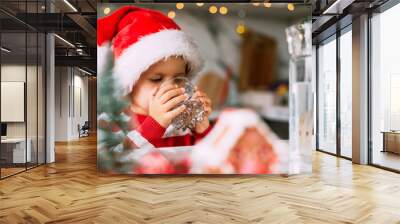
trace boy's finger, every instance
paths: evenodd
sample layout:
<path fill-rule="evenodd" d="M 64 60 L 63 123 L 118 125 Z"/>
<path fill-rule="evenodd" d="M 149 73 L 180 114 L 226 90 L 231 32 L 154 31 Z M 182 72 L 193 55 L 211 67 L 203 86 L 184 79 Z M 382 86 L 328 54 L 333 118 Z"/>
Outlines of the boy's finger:
<path fill-rule="evenodd" d="M 163 104 L 173 98 L 179 95 L 185 94 L 183 93 L 185 92 L 184 88 L 180 88 L 178 89 L 172 89 L 166 92 L 162 95 L 160 97 L 160 99 L 159 97 L 161 103 Z"/>
<path fill-rule="evenodd" d="M 194 94 L 193 98 L 196 99 L 198 99 L 204 97 L 206 96 L 200 91 L 196 91 Z"/>
<path fill-rule="evenodd" d="M 207 105 L 211 105 L 212 102 L 211 101 L 209 98 L 204 98 L 204 100 Z"/>
<path fill-rule="evenodd" d="M 211 113 L 212 112 L 211 108 L 205 108 L 204 112 L 205 110 L 205 116 L 208 117 Z"/>
<path fill-rule="evenodd" d="M 203 106 L 205 111 L 209 110 L 210 112 L 212 110 L 212 106 L 211 103 L 205 102 L 204 101 Z"/>
<path fill-rule="evenodd" d="M 172 99 L 171 99 L 164 104 L 164 109 L 165 107 L 166 111 L 168 111 L 175 107 L 180 103 L 181 103 L 187 99 L 189 98 L 185 95 L 180 95 L 182 96 L 178 96 Z"/>
<path fill-rule="evenodd" d="M 203 96 L 204 94 L 200 91 L 196 91 L 196 94 L 199 96 Z"/>
<path fill-rule="evenodd" d="M 174 109 L 167 113 L 170 118 L 172 118 L 172 119 L 179 115 L 181 113 L 186 109 L 186 106 L 184 105 L 182 105 Z"/>
<path fill-rule="evenodd" d="M 157 93 L 156 92 L 156 97 L 158 98 L 162 95 L 167 91 L 169 91 L 169 90 L 178 88 L 178 86 L 174 84 L 171 83 L 171 84 L 162 85 L 159 89 Z"/>
<path fill-rule="evenodd" d="M 204 96 L 199 96 L 201 97 L 195 98 L 201 102 L 206 103 L 210 103 L 211 102 L 208 98 Z"/>

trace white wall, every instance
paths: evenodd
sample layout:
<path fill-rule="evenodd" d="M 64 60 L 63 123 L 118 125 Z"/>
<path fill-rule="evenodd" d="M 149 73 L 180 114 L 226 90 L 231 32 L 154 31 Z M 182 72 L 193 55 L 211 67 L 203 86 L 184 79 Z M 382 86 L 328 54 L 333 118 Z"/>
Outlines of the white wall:
<path fill-rule="evenodd" d="M 31 126 L 36 131 L 36 123 L 37 117 L 36 113 L 31 112 L 36 112 L 37 101 L 36 96 L 36 80 L 34 80 L 29 76 L 33 73 L 36 77 L 36 67 L 32 66 L 18 65 L 1 65 L 1 81 L 11 81 L 26 82 L 25 77 L 28 71 L 28 81 L 29 87 L 35 87 L 33 88 L 27 88 L 27 106 L 30 107 L 26 109 L 31 113 L 27 113 L 27 119 L 29 123 L 28 126 L 28 138 L 30 131 Z M 7 137 L 25 137 L 25 122 L 7 122 Z M 7 108 L 1 108 L 1 110 L 7 110 Z"/>
<path fill-rule="evenodd" d="M 16 81 L 25 82 L 26 69 L 25 65 L 2 65 L 1 68 L 1 81 Z M 25 137 L 25 123 L 23 122 L 10 122 L 12 123 L 7 123 L 7 137 Z M 1 108 L 1 110 L 7 110 L 7 108 Z M 32 69 L 28 66 L 28 70 Z"/>
<path fill-rule="evenodd" d="M 7 122 L 7 137 L 12 138 L 24 138 L 26 134 L 28 139 L 30 139 L 33 161 L 36 162 L 36 153 L 39 153 L 39 163 L 44 163 L 44 150 L 45 140 L 44 136 L 45 132 L 44 127 L 45 123 L 44 110 L 44 75 L 41 67 L 20 65 L 21 64 L 3 64 L 1 67 L 1 81 L 13 81 L 24 82 L 26 85 L 26 107 L 22 108 L 23 112 L 26 112 L 26 121 L 22 122 Z M 10 108 L 1 108 L 1 110 L 10 110 Z M 3 98 L 8 96 L 2 96 Z"/>
<path fill-rule="evenodd" d="M 74 105 L 73 112 L 75 111 L 75 113 L 73 113 L 72 112 L 73 118 L 71 121 L 71 128 L 72 126 L 71 132 L 72 138 L 77 138 L 79 134 L 77 128 L 78 124 L 83 125 L 85 121 L 88 121 L 88 78 L 80 75 L 83 74 L 79 72 L 78 75 L 76 74 L 77 70 L 75 70 L 74 81 L 73 86 L 74 84 L 74 90 L 72 94 L 74 94 L 74 96 L 70 96 L 74 99 Z M 81 109 L 81 113 L 80 111 L 79 109 Z M 78 101 L 80 100 L 81 102 Z"/>
<path fill-rule="evenodd" d="M 56 67 L 55 70 L 55 141 L 67 141 L 69 138 L 69 127 L 68 123 L 70 114 L 69 109 L 69 91 L 71 80 L 70 75 L 70 68 L 66 67 Z"/>
<path fill-rule="evenodd" d="M 79 138 L 78 137 L 78 124 L 83 125 L 88 119 L 88 78 L 82 75 L 85 75 L 75 68 L 69 67 L 56 67 L 56 78 L 55 109 L 56 128 L 55 139 L 57 141 L 67 141 Z M 78 105 L 81 105 L 82 113 L 80 113 Z M 81 97 L 78 97 L 80 93 Z M 78 102 L 80 98 L 81 102 Z"/>

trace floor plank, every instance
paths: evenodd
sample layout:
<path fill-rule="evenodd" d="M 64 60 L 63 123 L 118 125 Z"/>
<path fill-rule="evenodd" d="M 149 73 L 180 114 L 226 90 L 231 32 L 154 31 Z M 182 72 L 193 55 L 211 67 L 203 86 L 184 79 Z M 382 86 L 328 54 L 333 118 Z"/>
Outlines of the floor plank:
<path fill-rule="evenodd" d="M 56 147 L 56 163 L 42 166 L 0 181 L 0 223 L 400 223 L 400 175 L 369 166 L 354 165 L 349 161 L 318 152 L 314 154 L 312 174 L 286 177 L 276 176 L 235 175 L 223 176 L 142 176 L 138 177 L 126 175 L 105 176 L 96 172 L 96 140 L 94 136 L 65 144 L 59 143 Z"/>

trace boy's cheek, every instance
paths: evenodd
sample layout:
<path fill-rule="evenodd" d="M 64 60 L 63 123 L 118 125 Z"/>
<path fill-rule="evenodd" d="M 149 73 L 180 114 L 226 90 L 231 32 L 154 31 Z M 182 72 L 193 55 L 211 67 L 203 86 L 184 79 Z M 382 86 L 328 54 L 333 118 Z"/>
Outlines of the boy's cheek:
<path fill-rule="evenodd" d="M 151 97 L 150 99 L 149 95 L 151 94 L 136 94 L 133 100 L 135 104 L 145 109 L 147 109 L 149 105 Z"/>

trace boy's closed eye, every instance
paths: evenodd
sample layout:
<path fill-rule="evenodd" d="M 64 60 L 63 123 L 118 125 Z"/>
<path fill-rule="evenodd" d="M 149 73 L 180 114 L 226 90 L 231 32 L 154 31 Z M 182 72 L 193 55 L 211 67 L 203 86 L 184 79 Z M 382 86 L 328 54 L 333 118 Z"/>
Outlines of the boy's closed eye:
<path fill-rule="evenodd" d="M 164 79 L 164 77 L 161 73 L 160 75 L 156 75 L 152 77 L 149 78 L 150 81 L 154 83 L 159 83 L 163 81 Z M 182 73 L 180 73 L 175 75 L 174 74 L 173 78 L 184 76 L 184 77 L 188 74 Z"/>
<path fill-rule="evenodd" d="M 159 82 L 163 81 L 163 76 L 161 75 L 156 75 L 152 77 L 151 76 L 149 80 L 154 83 L 161 83 Z"/>

